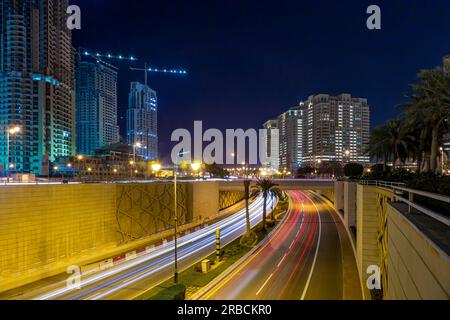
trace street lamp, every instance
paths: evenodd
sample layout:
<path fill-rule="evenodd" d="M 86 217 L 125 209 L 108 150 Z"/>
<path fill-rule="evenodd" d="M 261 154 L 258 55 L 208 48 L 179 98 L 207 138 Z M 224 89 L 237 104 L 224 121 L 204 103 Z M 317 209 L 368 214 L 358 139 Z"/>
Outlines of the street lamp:
<path fill-rule="evenodd" d="M 155 162 L 155 164 L 154 162 L 151 166 L 152 170 L 155 174 L 156 178 L 158 174 L 158 173 L 161 169 L 162 167 L 160 163 Z"/>
<path fill-rule="evenodd" d="M 442 175 L 444 175 L 444 151 L 443 147 L 440 147 L 441 157 L 441 167 Z"/>
<path fill-rule="evenodd" d="M 139 142 L 138 142 L 134 144 L 133 147 L 133 157 L 135 163 L 136 161 L 136 148 L 141 148 L 142 146 L 143 145 Z"/>
<path fill-rule="evenodd" d="M 178 212 L 177 185 L 177 174 L 178 166 L 176 162 L 174 162 L 173 174 L 174 176 L 174 283 L 178 285 L 178 255 L 177 238 L 178 216 Z M 189 152 L 181 152 L 177 154 L 180 157 L 184 155 L 191 153 Z"/>
<path fill-rule="evenodd" d="M 9 128 L 6 130 L 7 134 L 7 156 L 6 154 L 7 162 L 7 166 L 6 164 L 7 172 L 6 171 L 7 178 L 7 182 L 9 182 L 9 169 L 14 169 L 15 167 L 15 163 L 11 168 L 10 161 L 10 137 L 18 134 L 21 132 L 21 128 L 19 126 L 15 126 L 10 128 Z"/>
<path fill-rule="evenodd" d="M 194 170 L 194 173 L 198 173 L 198 172 L 201 168 L 201 163 L 197 163 L 195 162 L 191 164 L 191 168 L 193 172 Z"/>

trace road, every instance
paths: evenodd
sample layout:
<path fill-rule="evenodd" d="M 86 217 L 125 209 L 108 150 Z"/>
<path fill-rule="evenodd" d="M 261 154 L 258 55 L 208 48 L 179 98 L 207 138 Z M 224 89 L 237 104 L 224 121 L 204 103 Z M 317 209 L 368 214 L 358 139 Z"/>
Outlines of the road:
<path fill-rule="evenodd" d="M 81 289 L 74 289 L 66 286 L 66 282 L 59 282 L 12 298 L 19 300 L 33 299 L 38 300 L 97 300 L 101 299 L 110 300 L 132 299 L 140 295 L 149 289 L 171 278 L 174 271 L 174 245 L 172 241 L 165 245 L 134 259 L 81 279 Z M 221 228 L 221 245 L 226 245 L 241 236 L 246 231 L 245 208 L 232 215 L 210 226 L 179 238 L 178 245 L 178 262 L 180 271 L 190 266 L 214 252 L 215 246 L 216 229 Z M 262 218 L 263 199 L 259 197 L 249 205 L 251 225 L 254 226 L 260 222 Z M 268 198 L 267 208 L 270 212 L 273 203 Z"/>
<path fill-rule="evenodd" d="M 332 300 L 340 300 L 345 298 L 344 293 L 343 264 L 343 251 L 341 247 L 341 238 L 343 234 L 337 230 L 343 225 L 331 207 L 327 204 L 325 200 L 310 192 L 290 191 L 289 195 L 291 199 L 288 214 L 271 236 L 256 250 L 246 259 L 226 273 L 214 283 L 205 288 L 196 298 L 204 300 Z M 360 290 L 359 283 L 353 283 L 356 291 Z M 352 263 L 353 272 L 357 274 L 356 264 Z"/>

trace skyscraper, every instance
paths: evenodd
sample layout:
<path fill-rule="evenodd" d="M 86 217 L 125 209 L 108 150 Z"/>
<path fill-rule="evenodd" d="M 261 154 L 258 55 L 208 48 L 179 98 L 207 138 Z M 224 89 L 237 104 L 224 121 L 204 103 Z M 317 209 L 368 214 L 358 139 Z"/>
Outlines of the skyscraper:
<path fill-rule="evenodd" d="M 365 154 L 369 142 L 370 134 L 370 113 L 367 99 L 355 98 L 348 94 L 342 94 L 337 96 L 333 96 L 325 94 L 320 94 L 315 96 L 310 96 L 305 103 L 307 120 L 305 130 L 307 132 L 306 143 L 307 144 L 306 151 L 303 157 L 303 162 L 310 164 L 314 164 L 319 161 L 331 161 L 365 163 L 369 163 L 370 159 Z"/>
<path fill-rule="evenodd" d="M 136 154 L 142 157 L 146 160 L 156 160 L 158 157 L 158 140 L 157 117 L 157 108 L 158 104 L 156 92 L 149 87 L 138 82 L 132 82 L 129 95 L 129 102 L 127 114 L 127 134 L 129 144 L 135 146 Z"/>
<path fill-rule="evenodd" d="M 279 165 L 281 169 L 285 169 L 294 170 L 302 165 L 304 148 L 304 112 L 303 103 L 298 106 L 292 108 L 278 117 L 278 125 L 280 136 L 280 156 Z"/>
<path fill-rule="evenodd" d="M 369 163 L 370 159 L 365 154 L 369 142 L 370 128 L 370 110 L 367 99 L 355 98 L 348 94 L 333 96 L 325 94 L 310 96 L 307 101 L 303 102 L 279 116 L 278 121 L 278 127 L 280 131 L 280 168 L 294 170 L 302 166 L 315 166 L 322 162 L 339 162 L 343 163 L 352 162 L 364 164 Z"/>
<path fill-rule="evenodd" d="M 59 157 L 73 154 L 75 150 L 75 103 L 74 52 L 71 42 L 71 33 L 66 26 L 68 0 L 1 0 L 0 6 L 1 51 L 0 58 L 0 169 L 4 174 L 8 166 L 10 172 L 46 174 L 48 170 L 48 160 L 52 161 Z M 13 135 L 8 134 L 10 127 L 17 127 L 21 129 Z"/>
<path fill-rule="evenodd" d="M 94 155 L 96 149 L 117 143 L 119 139 L 117 96 L 117 70 L 114 66 L 102 61 L 82 56 L 79 61 L 76 69 L 77 79 L 77 152 L 84 155 Z"/>
<path fill-rule="evenodd" d="M 279 131 L 279 127 L 278 120 L 268 120 L 263 126 L 267 133 L 265 144 L 266 148 L 267 156 L 267 162 L 262 164 L 265 167 L 271 170 L 275 171 L 280 168 L 280 157 L 279 146 L 280 142 Z"/>

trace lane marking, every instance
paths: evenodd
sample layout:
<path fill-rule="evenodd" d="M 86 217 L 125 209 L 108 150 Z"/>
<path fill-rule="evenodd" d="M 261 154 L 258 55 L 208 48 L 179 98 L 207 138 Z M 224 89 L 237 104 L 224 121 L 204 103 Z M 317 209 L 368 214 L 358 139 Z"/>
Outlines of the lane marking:
<path fill-rule="evenodd" d="M 277 268 L 279 268 L 286 258 L 287 257 L 287 253 L 285 253 L 283 257 L 277 266 Z"/>
<path fill-rule="evenodd" d="M 262 286 L 258 291 L 258 292 L 256 293 L 257 297 L 264 288 L 273 276 L 273 272 L 267 279 Z"/>
<path fill-rule="evenodd" d="M 288 211 L 291 216 L 286 215 L 281 225 L 277 227 L 274 234 L 270 235 L 268 240 L 262 246 L 258 248 L 253 252 L 251 256 L 247 257 L 245 256 L 240 259 L 244 262 L 236 267 L 234 265 L 229 268 L 231 272 L 227 274 L 228 269 L 222 274 L 226 274 L 225 276 L 215 281 L 213 287 L 209 288 L 198 297 L 199 300 L 207 300 L 219 291 L 223 287 L 227 285 L 232 279 L 232 278 L 238 274 L 248 265 L 271 243 L 272 239 L 277 238 L 284 227 L 288 224 L 289 220 L 293 219 L 292 216 L 297 214 L 298 210 L 294 208 L 294 193 L 290 191 L 289 196 L 289 206 Z"/>
<path fill-rule="evenodd" d="M 321 238 L 321 233 L 322 225 L 321 220 L 320 213 L 316 205 L 312 199 L 305 194 L 305 195 L 313 204 L 316 209 L 318 215 L 319 221 L 319 231 L 318 242 L 313 262 L 308 279 L 306 284 L 302 295 L 301 300 L 304 300 L 309 287 L 313 272 L 314 272 L 316 262 L 320 246 Z"/>

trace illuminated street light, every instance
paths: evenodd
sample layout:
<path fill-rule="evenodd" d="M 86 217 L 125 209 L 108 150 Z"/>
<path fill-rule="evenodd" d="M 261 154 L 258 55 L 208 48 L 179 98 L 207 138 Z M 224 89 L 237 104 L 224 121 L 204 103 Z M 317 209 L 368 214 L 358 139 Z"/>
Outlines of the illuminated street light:
<path fill-rule="evenodd" d="M 7 149 L 6 158 L 7 160 L 6 167 L 14 170 L 15 166 L 14 164 L 13 167 L 11 167 L 9 162 L 10 158 L 10 136 L 12 136 L 16 135 L 21 132 L 21 128 L 19 126 L 15 126 L 6 130 L 7 136 Z M 9 183 L 9 169 L 6 175 L 7 175 L 7 180 Z M 15 158 L 14 156 L 13 162 L 15 162 Z"/>
<path fill-rule="evenodd" d="M 156 173 L 160 171 L 162 167 L 160 163 L 154 163 L 151 165 L 152 171 Z"/>
<path fill-rule="evenodd" d="M 192 163 L 191 165 L 191 169 L 195 172 L 199 171 L 201 167 L 201 163 Z"/>

